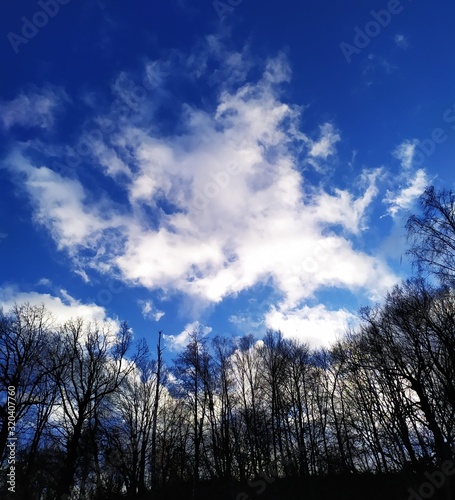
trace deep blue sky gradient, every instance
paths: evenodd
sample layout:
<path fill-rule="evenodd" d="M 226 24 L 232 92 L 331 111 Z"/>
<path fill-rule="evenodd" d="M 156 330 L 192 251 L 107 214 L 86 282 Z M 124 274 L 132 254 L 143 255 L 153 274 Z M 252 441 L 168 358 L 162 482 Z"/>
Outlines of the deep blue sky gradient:
<path fill-rule="evenodd" d="M 365 208 L 361 231 L 351 235 L 340 226 L 320 227 L 321 235 L 331 231 L 350 242 L 352 249 L 380 260 L 397 280 L 408 275 L 411 268 L 404 257 L 404 226 L 407 210 L 416 209 L 417 193 L 394 215 L 387 213 L 386 192 L 399 190 L 411 184 L 419 169 L 424 169 L 427 181 L 439 187 L 452 188 L 455 147 L 455 3 L 447 1 L 432 3 L 421 0 L 402 0 L 400 13 L 391 15 L 391 21 L 348 63 L 339 46 L 343 42 L 354 44 L 355 26 L 363 30 L 374 12 L 389 8 L 385 0 L 339 2 L 334 0 L 286 1 L 282 2 L 243 0 L 221 21 L 211 0 L 69 1 L 27 42 L 14 51 L 7 34 L 21 34 L 24 17 L 30 20 L 41 8 L 37 1 L 5 1 L 0 22 L 0 112 L 4 115 L 19 95 L 33 95 L 45 89 L 62 98 L 53 112 L 53 126 L 41 127 L 19 122 L 8 126 L 0 119 L 0 290 L 0 302 L 8 307 L 15 298 L 61 297 L 63 290 L 79 303 L 102 306 L 107 317 L 129 320 L 137 336 L 153 337 L 158 328 L 175 337 L 194 321 L 211 328 L 211 334 L 239 335 L 251 331 L 259 335 L 269 326 L 264 315 L 284 299 L 275 277 L 265 275 L 237 293 L 227 293 L 220 302 L 194 301 L 192 294 L 175 289 L 149 286 L 129 280 L 116 268 L 85 267 L 86 283 L 75 271 L 74 255 L 58 246 L 58 239 L 39 218 L 23 179 L 25 174 L 8 160 L 10 153 L 30 141 L 57 147 L 75 147 L 84 130 L 91 129 L 97 116 L 112 116 L 115 100 L 114 83 L 122 72 L 135 84 L 141 83 L 146 62 L 159 61 L 167 64 L 166 83 L 158 89 L 147 91 L 142 110 L 153 101 L 153 121 L 131 109 L 127 118 L 152 136 L 175 139 L 191 132 L 181 118 L 186 105 L 214 115 L 223 85 L 226 53 L 242 52 L 249 66 L 243 84 L 258 85 L 267 60 L 282 55 L 292 72 L 290 81 L 279 84 L 280 101 L 300 110 L 299 128 L 312 140 L 317 142 L 322 123 L 331 123 L 340 136 L 335 152 L 318 169 L 308 163 L 306 150 L 297 153 L 295 144 L 287 145 L 296 157 L 295 169 L 301 174 L 303 196 L 316 191 L 333 195 L 338 188 L 359 197 L 368 186 L 360 181 L 363 172 L 383 168 L 377 180 L 377 192 Z M 131 213 L 123 181 L 107 177 L 86 158 L 67 175 L 88 189 L 87 207 L 106 197 L 110 210 Z M 378 300 L 368 287 L 319 285 L 314 293 L 294 306 L 293 312 L 322 304 L 327 310 L 355 313 L 358 307 Z M 189 61 L 207 50 L 207 37 L 218 40 L 224 47 L 221 59 L 209 58 L 200 78 L 188 78 Z M 160 208 L 172 216 L 178 209 L 166 196 L 154 207 L 144 208 L 150 231 L 160 226 Z M 407 141 L 415 142 L 413 164 L 406 174 L 392 151 Z M 33 167 L 50 166 L 54 160 L 28 145 L 25 152 Z M 165 314 L 158 322 L 142 316 L 140 301 L 151 301 Z M 433 139 L 438 128 L 445 139 L 436 145 Z M 303 331 L 300 338 L 312 337 Z"/>

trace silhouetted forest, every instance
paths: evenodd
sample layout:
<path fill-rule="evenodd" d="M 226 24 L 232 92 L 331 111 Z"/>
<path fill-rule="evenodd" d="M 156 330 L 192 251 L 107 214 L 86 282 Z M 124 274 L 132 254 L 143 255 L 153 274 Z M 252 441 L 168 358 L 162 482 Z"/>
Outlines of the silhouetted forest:
<path fill-rule="evenodd" d="M 420 199 L 421 211 L 407 220 L 409 251 L 415 265 L 415 276 L 392 289 L 380 305 L 359 310 L 359 323 L 330 349 L 312 350 L 308 345 L 286 338 L 279 332 L 269 331 L 260 342 L 251 335 L 235 340 L 221 336 L 209 339 L 199 331 L 191 332 L 189 344 L 168 367 L 162 360 L 161 334 L 150 352 L 145 340 L 134 344 L 129 326 L 124 322 L 118 332 L 78 319 L 61 324 L 43 307 L 21 304 L 0 314 L 0 449 L 2 460 L 1 497 L 21 499 L 199 499 L 361 499 L 455 498 L 451 478 L 455 471 L 455 194 L 428 188 Z M 8 388 L 15 388 L 15 492 L 8 491 L 9 423 Z"/>

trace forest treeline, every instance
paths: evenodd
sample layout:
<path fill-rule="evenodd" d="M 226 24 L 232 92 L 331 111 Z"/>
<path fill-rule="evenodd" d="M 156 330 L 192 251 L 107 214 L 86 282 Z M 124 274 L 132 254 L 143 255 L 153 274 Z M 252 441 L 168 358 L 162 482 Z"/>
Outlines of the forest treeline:
<path fill-rule="evenodd" d="M 190 332 L 190 342 L 168 367 L 162 361 L 161 333 L 157 337 L 157 347 L 150 352 L 145 340 L 134 345 L 130 328 L 124 322 L 118 331 L 77 319 L 60 324 L 45 308 L 22 303 L 0 314 L 0 413 L 1 497 L 47 500 L 74 499 L 83 500 L 133 498 L 213 498 L 243 500 L 258 498 L 340 499 L 369 498 L 455 498 L 453 490 L 455 426 L 455 194 L 428 188 L 421 198 L 421 212 L 408 218 L 409 252 L 416 266 L 416 276 L 391 289 L 381 304 L 359 310 L 359 323 L 329 349 L 312 350 L 308 345 L 284 337 L 280 332 L 269 331 L 260 342 L 251 335 L 236 339 L 219 336 L 209 339 L 199 331 Z M 9 388 L 14 388 L 15 448 L 15 492 L 8 491 L 9 429 Z"/>

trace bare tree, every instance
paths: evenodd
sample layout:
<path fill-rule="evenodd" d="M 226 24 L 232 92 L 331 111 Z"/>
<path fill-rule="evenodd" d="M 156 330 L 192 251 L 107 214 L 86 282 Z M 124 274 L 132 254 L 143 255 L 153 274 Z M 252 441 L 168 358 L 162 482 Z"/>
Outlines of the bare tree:
<path fill-rule="evenodd" d="M 156 373 L 155 386 L 155 390 L 153 406 L 151 445 L 151 478 L 152 488 L 156 490 L 157 480 L 157 424 L 159 405 L 160 392 L 161 392 L 163 366 L 162 365 L 162 354 L 163 350 L 161 346 L 162 332 L 158 331 L 157 352 Z"/>
<path fill-rule="evenodd" d="M 126 323 L 122 323 L 118 332 L 113 332 L 105 325 L 85 323 L 82 319 L 66 322 L 53 341 L 54 350 L 52 358 L 55 365 L 65 367 L 64 371 L 57 371 L 53 374 L 60 391 L 62 419 L 60 428 L 65 446 L 65 457 L 57 490 L 57 497 L 70 493 L 76 469 L 82 437 L 88 423 L 110 394 L 116 391 L 134 367 L 134 362 L 125 360 L 125 356 L 131 344 L 131 331 Z"/>
<path fill-rule="evenodd" d="M 407 224 L 408 236 L 411 246 L 408 252 L 411 256 L 419 272 L 428 273 L 437 277 L 442 283 L 454 285 L 455 273 L 455 193 L 445 190 L 437 191 L 432 185 L 425 190 L 420 199 L 421 215 L 414 214 L 409 217 Z"/>
<path fill-rule="evenodd" d="M 15 421 L 18 426 L 23 418 L 32 412 L 35 423 L 35 429 L 28 458 L 30 468 L 34 459 L 43 429 L 49 417 L 49 411 L 55 398 L 55 387 L 49 379 L 49 370 L 45 363 L 47 358 L 46 353 L 48 348 L 53 319 L 43 306 L 32 306 L 28 304 L 16 305 L 7 314 L 0 310 L 0 383 L 3 388 L 13 387 L 15 392 Z M 6 396 L 6 391 L 2 391 L 0 402 L 0 457 L 4 456 L 8 433 L 8 412 Z"/>
<path fill-rule="evenodd" d="M 190 410 L 192 421 L 193 459 L 193 499 L 197 498 L 197 488 L 200 476 L 201 450 L 205 422 L 207 418 L 209 410 L 210 393 L 212 389 L 211 370 L 211 365 L 212 361 L 206 346 L 206 341 L 201 330 L 199 329 L 189 333 L 189 343 L 181 354 L 175 359 L 174 372 L 177 379 L 176 387 L 179 397 L 183 397 Z"/>

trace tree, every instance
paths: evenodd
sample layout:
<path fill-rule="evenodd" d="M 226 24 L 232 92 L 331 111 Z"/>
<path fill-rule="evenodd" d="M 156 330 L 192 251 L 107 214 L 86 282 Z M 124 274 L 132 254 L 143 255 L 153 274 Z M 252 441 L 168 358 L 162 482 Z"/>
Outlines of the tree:
<path fill-rule="evenodd" d="M 382 378 L 393 379 L 398 382 L 397 391 L 402 386 L 409 394 L 414 410 L 414 418 L 432 434 L 432 449 L 428 455 L 435 454 L 435 465 L 439 465 L 446 460 L 453 458 L 451 449 L 455 441 L 454 374 L 454 361 L 455 301 L 451 291 L 431 288 L 421 280 L 410 280 L 392 290 L 387 296 L 384 306 L 374 309 L 366 308 L 361 312 L 365 324 L 362 328 L 361 347 L 368 356 L 364 358 L 365 365 L 381 374 Z"/>
<path fill-rule="evenodd" d="M 162 373 L 163 369 L 162 362 L 162 354 L 163 350 L 161 347 L 162 332 L 158 331 L 157 354 L 156 371 L 155 390 L 153 408 L 152 426 L 151 431 L 152 432 L 151 439 L 151 478 L 152 488 L 156 490 L 157 480 L 157 422 L 159 406 L 159 401 L 162 382 Z"/>
<path fill-rule="evenodd" d="M 104 433 L 110 449 L 115 451 L 118 461 L 117 465 L 123 477 L 127 488 L 128 496 L 132 498 L 143 497 L 147 491 L 149 483 L 146 479 L 146 473 L 150 468 L 150 447 L 153 429 L 154 415 L 154 395 L 157 382 L 154 363 L 145 355 L 136 364 L 134 368 L 123 380 L 116 391 L 110 397 L 109 406 L 111 410 L 106 416 L 103 423 Z M 139 347 L 146 355 L 149 350 L 144 340 Z"/>
<path fill-rule="evenodd" d="M 291 411 L 293 419 L 293 424 L 295 429 L 294 433 L 298 449 L 297 456 L 298 469 L 301 476 L 305 476 L 309 474 L 309 466 L 307 436 L 308 432 L 307 423 L 307 408 L 305 402 L 307 399 L 307 384 L 310 368 L 310 350 L 308 344 L 298 343 L 296 340 L 289 342 L 288 357 L 289 368 L 288 366 L 289 378 L 285 388 L 289 393 L 288 398 L 291 404 Z"/>
<path fill-rule="evenodd" d="M 252 335 L 248 335 L 239 339 L 232 357 L 232 368 L 235 379 L 240 401 L 238 415 L 243 431 L 242 447 L 239 451 L 238 455 L 240 474 L 241 479 L 256 474 L 262 470 L 265 458 L 269 462 L 270 446 L 265 419 L 265 413 L 261 407 L 261 379 L 260 358 L 258 344 Z"/>
<path fill-rule="evenodd" d="M 261 358 L 261 371 L 264 383 L 265 394 L 270 408 L 270 421 L 272 444 L 273 463 L 277 463 L 279 457 L 282 463 L 290 455 L 289 440 L 285 438 L 289 432 L 287 415 L 288 416 L 290 408 L 289 402 L 285 395 L 285 388 L 288 378 L 288 345 L 281 332 L 268 331 L 259 350 L 259 354 Z"/>
<path fill-rule="evenodd" d="M 211 374 L 212 366 L 212 361 L 206 345 L 206 342 L 202 330 L 198 329 L 189 333 L 189 343 L 181 354 L 175 359 L 174 373 L 177 379 L 176 386 L 176 394 L 180 397 L 184 397 L 191 414 L 192 422 L 193 460 L 193 499 L 197 498 L 197 486 L 199 481 L 201 458 L 201 448 L 205 421 L 208 415 L 209 409 L 210 394 L 213 390 L 212 378 Z"/>
<path fill-rule="evenodd" d="M 51 385 L 49 368 L 46 364 L 47 354 L 53 322 L 52 316 L 45 310 L 44 306 L 32 306 L 28 303 L 20 306 L 16 304 L 7 314 L 0 310 L 0 383 L 3 388 L 13 387 L 15 392 L 14 408 L 16 425 L 31 412 L 35 415 L 35 431 L 33 436 L 28 458 L 30 468 L 35 456 L 43 428 L 49 417 L 49 411 L 55 398 L 55 385 Z M 8 410 L 5 390 L 1 394 L 0 413 L 0 457 L 4 456 L 8 433 Z"/>
<path fill-rule="evenodd" d="M 438 191 L 431 185 L 424 192 L 419 200 L 422 211 L 420 215 L 414 214 L 409 217 L 406 227 L 408 232 L 408 236 L 411 246 L 408 252 L 411 256 L 419 272 L 435 276 L 443 283 L 453 286 L 455 278 L 455 192 L 444 190 Z"/>
<path fill-rule="evenodd" d="M 126 323 L 122 323 L 117 333 L 112 331 L 108 326 L 88 323 L 79 318 L 65 323 L 53 340 L 52 360 L 56 368 L 63 366 L 64 370 L 56 370 L 52 372 L 60 391 L 62 418 L 60 430 L 63 435 L 65 450 L 65 457 L 57 490 L 58 499 L 69 493 L 72 486 L 83 436 L 90 420 L 94 417 L 108 396 L 116 391 L 131 372 L 143 353 L 137 353 L 134 360 L 128 361 L 124 358 L 131 344 L 131 331 Z"/>

